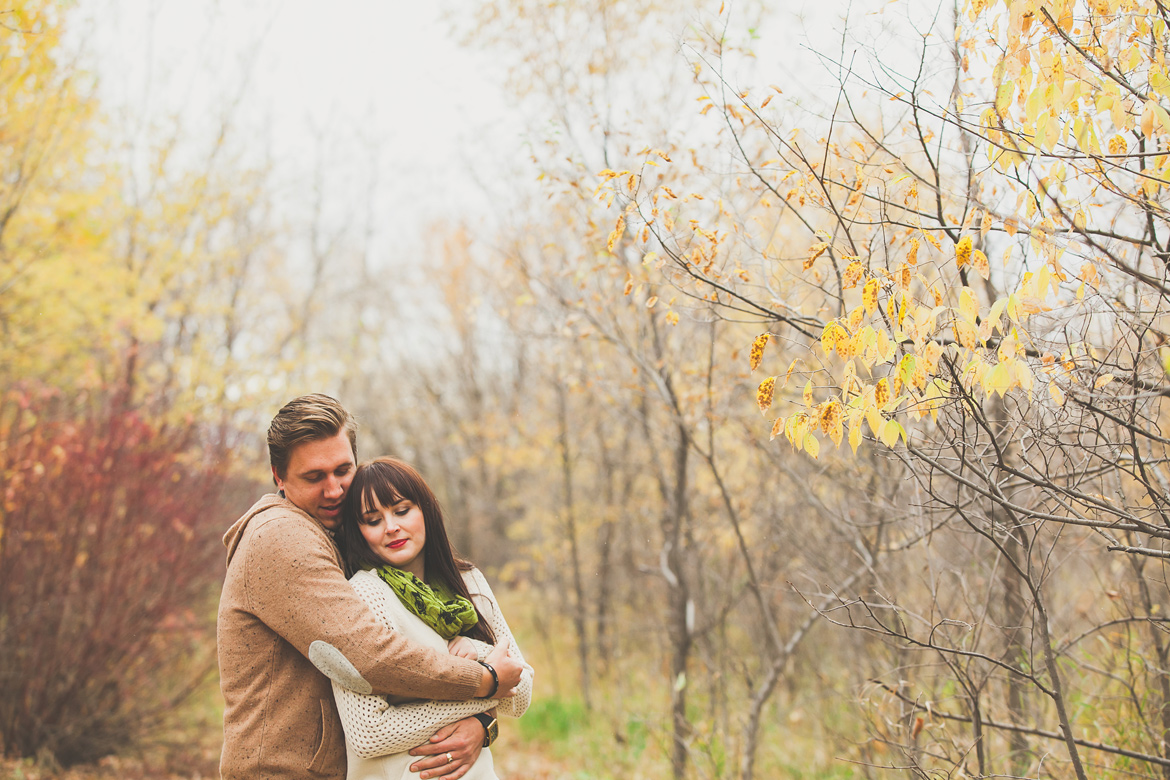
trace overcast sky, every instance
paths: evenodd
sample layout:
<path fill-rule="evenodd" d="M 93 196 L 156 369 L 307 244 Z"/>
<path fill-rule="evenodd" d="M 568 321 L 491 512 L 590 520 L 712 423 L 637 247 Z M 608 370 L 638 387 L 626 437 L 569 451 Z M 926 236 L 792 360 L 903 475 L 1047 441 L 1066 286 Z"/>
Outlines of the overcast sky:
<path fill-rule="evenodd" d="M 231 107 L 235 147 L 256 160 L 272 159 L 283 198 L 304 200 L 317 168 L 327 171 L 326 188 L 334 208 L 362 208 L 373 169 L 377 171 L 379 230 L 397 234 L 443 210 L 484 210 L 487 199 L 468 169 L 485 155 L 515 156 L 520 146 L 518 124 L 509 121 L 501 88 L 503 72 L 486 53 L 458 46 L 441 14 L 442 3 L 393 0 L 222 0 L 81 0 L 70 27 L 96 71 L 118 135 L 145 141 L 167 117 L 178 116 L 183 133 L 195 146 L 211 137 L 223 112 Z"/>

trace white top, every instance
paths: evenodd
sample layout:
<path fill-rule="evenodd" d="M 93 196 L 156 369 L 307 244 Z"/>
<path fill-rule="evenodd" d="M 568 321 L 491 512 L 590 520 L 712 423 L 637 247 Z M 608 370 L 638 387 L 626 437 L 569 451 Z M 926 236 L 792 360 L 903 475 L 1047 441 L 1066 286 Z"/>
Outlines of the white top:
<path fill-rule="evenodd" d="M 472 699 L 464 702 L 421 701 L 392 705 L 382 696 L 358 694 L 333 683 L 333 690 L 344 731 L 348 757 L 347 780 L 417 780 L 417 775 L 409 771 L 410 764 L 419 759 L 406 754 L 411 748 L 424 744 L 441 727 L 495 707 L 500 715 L 520 717 L 531 701 L 533 670 L 524 660 L 486 580 L 477 568 L 462 574 L 475 604 L 492 630 L 498 643 L 508 642 L 524 667 L 515 696 L 501 699 Z M 410 639 L 446 653 L 447 642 L 403 605 L 393 590 L 372 571 L 360 571 L 350 579 L 351 584 L 380 620 Z M 485 748 L 462 780 L 496 780 L 490 750 Z M 479 659 L 483 660 L 492 647 L 475 641 Z"/>

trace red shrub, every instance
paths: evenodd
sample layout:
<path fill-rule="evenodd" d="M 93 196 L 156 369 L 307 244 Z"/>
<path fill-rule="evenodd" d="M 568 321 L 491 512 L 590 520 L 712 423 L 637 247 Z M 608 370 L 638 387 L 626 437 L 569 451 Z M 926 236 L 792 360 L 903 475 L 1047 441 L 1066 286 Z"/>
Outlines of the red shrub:
<path fill-rule="evenodd" d="M 188 656 L 193 648 L 213 646 L 213 595 L 222 579 L 223 551 L 219 538 L 230 519 L 223 503 L 226 474 L 199 451 L 195 429 L 158 424 L 108 402 L 71 410 L 63 400 L 13 391 L 0 400 L 0 748 L 9 755 L 30 756 L 47 749 L 63 764 L 89 761 L 127 746 L 192 686 L 192 676 L 206 674 L 206 668 L 193 668 Z"/>

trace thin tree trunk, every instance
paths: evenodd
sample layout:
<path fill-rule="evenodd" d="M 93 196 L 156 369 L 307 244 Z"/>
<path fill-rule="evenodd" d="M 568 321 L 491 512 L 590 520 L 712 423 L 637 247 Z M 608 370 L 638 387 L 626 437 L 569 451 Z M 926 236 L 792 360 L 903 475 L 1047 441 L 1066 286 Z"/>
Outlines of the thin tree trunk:
<path fill-rule="evenodd" d="M 577 639 L 582 697 L 586 711 L 592 711 L 587 622 L 587 611 L 588 605 L 582 578 L 573 486 L 573 464 L 569 441 L 569 431 L 567 401 L 563 387 L 558 386 L 559 440 L 561 455 L 565 516 L 565 527 L 570 549 L 570 560 L 574 598 L 573 621 Z"/>

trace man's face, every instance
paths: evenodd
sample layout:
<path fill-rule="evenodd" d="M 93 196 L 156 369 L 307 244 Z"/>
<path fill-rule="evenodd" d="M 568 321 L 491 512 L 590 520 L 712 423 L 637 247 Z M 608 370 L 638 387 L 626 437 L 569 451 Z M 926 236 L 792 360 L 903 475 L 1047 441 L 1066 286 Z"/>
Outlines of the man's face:
<path fill-rule="evenodd" d="M 314 517 L 328 530 L 339 528 L 341 517 L 341 505 L 355 473 L 354 455 L 346 431 L 342 431 L 334 437 L 304 442 L 294 447 L 290 455 L 287 472 L 283 479 L 273 470 L 277 485 L 291 502 Z"/>

